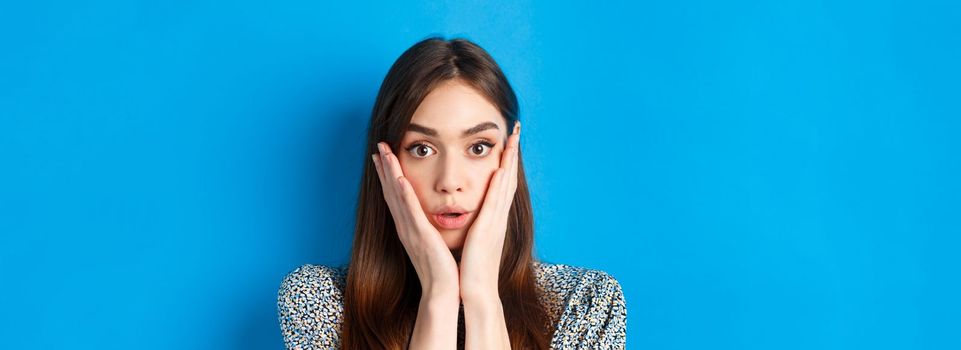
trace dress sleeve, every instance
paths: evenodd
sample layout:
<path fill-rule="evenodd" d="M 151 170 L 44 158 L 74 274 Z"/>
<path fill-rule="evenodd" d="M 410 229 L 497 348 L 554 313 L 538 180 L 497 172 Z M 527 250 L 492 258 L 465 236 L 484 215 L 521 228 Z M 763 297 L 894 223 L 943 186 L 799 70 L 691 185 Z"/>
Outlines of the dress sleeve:
<path fill-rule="evenodd" d="M 605 272 L 597 270 L 592 270 L 582 275 L 567 302 L 566 308 L 562 315 L 552 344 L 553 348 L 572 349 L 624 349 L 626 345 L 626 305 L 620 284 L 615 278 Z"/>
<path fill-rule="evenodd" d="M 591 348 L 612 349 L 624 349 L 626 344 L 626 320 L 627 312 L 625 299 L 619 282 L 609 274 L 600 271 L 597 287 L 598 289 L 589 314 L 598 319 L 598 327 L 591 329 L 597 333 L 597 344 L 588 346 Z"/>
<path fill-rule="evenodd" d="M 287 350 L 330 349 L 336 349 L 340 347 L 339 331 L 342 320 L 342 300 L 340 291 L 336 287 L 332 274 L 332 270 L 323 266 L 304 265 L 287 274 L 283 279 L 278 290 L 277 308 L 279 322 L 285 345 Z"/>

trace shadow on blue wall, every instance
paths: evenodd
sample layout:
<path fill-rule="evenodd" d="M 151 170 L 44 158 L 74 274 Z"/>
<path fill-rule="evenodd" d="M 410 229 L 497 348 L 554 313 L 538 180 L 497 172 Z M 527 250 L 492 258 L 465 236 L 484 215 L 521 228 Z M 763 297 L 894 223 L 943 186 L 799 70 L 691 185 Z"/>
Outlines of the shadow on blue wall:
<path fill-rule="evenodd" d="M 275 271 L 262 270 L 254 277 L 259 281 L 251 285 L 269 287 L 259 292 L 270 292 L 273 299 L 265 304 L 264 294 L 249 295 L 237 305 L 238 312 L 233 340 L 229 347 L 237 349 L 259 349 L 274 348 L 282 342 L 275 306 L 276 292 L 280 282 L 277 272 L 288 272 L 305 263 L 336 265 L 346 263 L 353 235 L 355 208 L 360 182 L 365 141 L 369 115 L 372 103 L 369 97 L 376 87 L 340 89 L 345 85 L 327 80 L 323 88 L 331 90 L 320 91 L 304 102 L 306 111 L 301 119 L 307 121 L 303 127 L 291 131 L 292 143 L 300 147 L 290 150 L 287 164 L 299 164 L 300 168 L 289 173 L 295 177 L 278 186 L 288 188 L 282 203 L 276 203 L 277 207 L 286 208 L 291 230 L 283 235 L 283 245 L 277 250 L 285 256 L 277 260 L 287 262 L 287 268 Z M 344 81 L 358 77 L 344 77 Z"/>

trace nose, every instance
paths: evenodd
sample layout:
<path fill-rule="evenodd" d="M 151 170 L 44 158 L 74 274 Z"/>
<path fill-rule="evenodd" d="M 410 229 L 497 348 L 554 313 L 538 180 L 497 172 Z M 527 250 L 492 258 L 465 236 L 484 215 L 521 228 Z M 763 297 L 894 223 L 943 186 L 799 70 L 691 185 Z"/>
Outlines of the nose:
<path fill-rule="evenodd" d="M 463 165 L 458 163 L 457 157 L 445 156 L 442 157 L 438 171 L 439 175 L 437 179 L 436 188 L 438 192 L 451 194 L 457 192 L 464 192 L 466 177 L 461 174 L 464 169 Z"/>

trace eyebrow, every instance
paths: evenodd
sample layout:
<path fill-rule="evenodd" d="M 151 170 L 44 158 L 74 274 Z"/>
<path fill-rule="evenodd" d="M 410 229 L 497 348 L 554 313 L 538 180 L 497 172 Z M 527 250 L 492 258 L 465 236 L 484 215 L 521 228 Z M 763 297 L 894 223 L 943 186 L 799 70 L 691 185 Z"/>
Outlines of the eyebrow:
<path fill-rule="evenodd" d="M 488 129 L 499 129 L 496 123 L 489 122 L 484 122 L 468 129 L 462 132 L 462 139 L 472 135 Z M 414 123 L 410 123 L 407 129 L 408 131 L 417 132 L 430 136 L 435 137 L 439 136 L 437 130 L 430 128 Z"/>

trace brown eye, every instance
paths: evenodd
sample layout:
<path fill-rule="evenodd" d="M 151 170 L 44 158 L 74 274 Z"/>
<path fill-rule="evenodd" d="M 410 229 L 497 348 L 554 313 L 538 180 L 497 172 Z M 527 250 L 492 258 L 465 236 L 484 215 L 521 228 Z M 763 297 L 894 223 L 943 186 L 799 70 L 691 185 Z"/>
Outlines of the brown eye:
<path fill-rule="evenodd" d="M 414 144 L 407 148 L 407 151 L 413 156 L 417 158 L 424 158 L 432 154 L 433 149 L 426 145 L 422 144 Z"/>
<path fill-rule="evenodd" d="M 494 145 L 490 143 L 486 142 L 480 142 L 471 146 L 471 153 L 477 156 L 482 157 L 487 155 L 492 149 Z"/>

